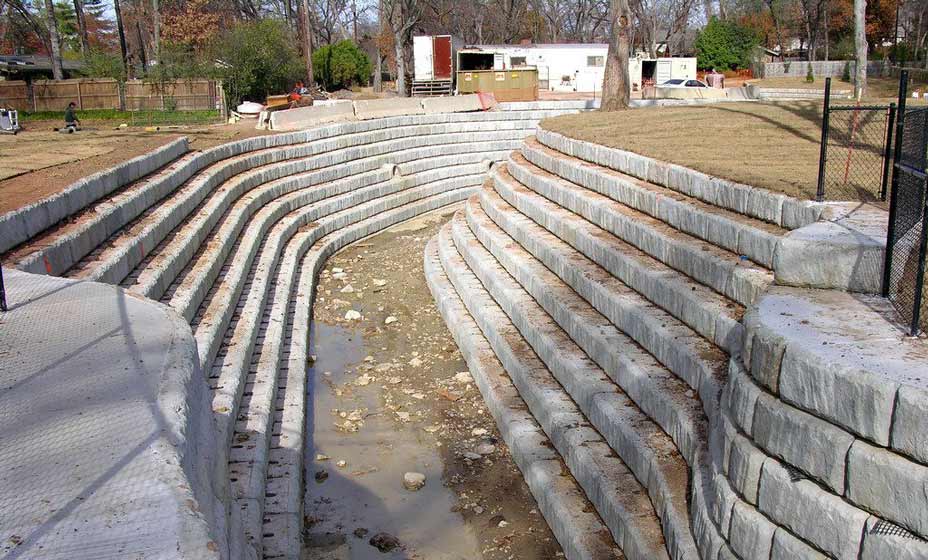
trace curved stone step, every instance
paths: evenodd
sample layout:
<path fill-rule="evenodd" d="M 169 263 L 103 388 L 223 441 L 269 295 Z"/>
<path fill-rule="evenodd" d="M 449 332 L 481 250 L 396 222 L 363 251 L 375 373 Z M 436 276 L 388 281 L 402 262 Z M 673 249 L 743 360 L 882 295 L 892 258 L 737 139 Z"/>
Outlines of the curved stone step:
<path fill-rule="evenodd" d="M 577 366 L 588 373 L 565 382 L 576 371 L 550 372 L 527 341 L 521 335 L 517 317 L 511 322 L 507 315 L 512 309 L 497 304 L 468 265 L 456 248 L 448 225 L 438 235 L 438 250 L 445 272 L 490 342 L 531 411 L 541 424 L 602 517 L 626 556 L 633 559 L 666 558 L 668 545 L 673 547 L 673 558 L 687 558 L 685 541 L 665 543 L 659 521 L 644 489 L 623 461 L 615 455 L 604 438 L 590 426 L 583 410 L 591 410 L 594 397 L 610 401 L 609 396 L 629 402 L 606 376 L 581 355 L 571 356 Z M 543 350 L 554 352 L 554 347 L 544 346 Z M 565 335 L 559 343 L 570 344 Z"/>
<path fill-rule="evenodd" d="M 678 165 L 660 161 L 628 151 L 574 139 L 540 127 L 535 135 L 539 143 L 559 152 L 625 173 L 661 186 L 666 187 L 713 205 L 790 229 L 795 229 L 814 222 L 821 216 L 825 206 L 812 201 L 795 199 L 781 194 L 719 178 Z"/>
<path fill-rule="evenodd" d="M 515 190 L 514 194 L 537 195 L 524 197 L 527 203 L 535 201 L 534 206 L 545 206 L 565 216 L 573 214 L 603 229 L 659 261 L 742 305 L 750 305 L 773 280 L 772 273 L 729 251 L 680 231 L 661 221 L 545 171 L 515 153 L 505 168 L 497 170 L 499 193 L 522 212 L 527 213 L 506 194 L 515 187 L 524 186 L 524 190 Z M 577 227 L 583 226 L 583 222 L 573 220 Z M 507 178 L 511 178 L 509 186 L 503 182 Z M 538 215 L 539 209 L 532 214 Z"/>
<path fill-rule="evenodd" d="M 462 140 L 506 143 L 524 136 L 524 131 L 464 130 L 456 133 L 422 134 L 433 127 L 406 127 L 396 130 L 381 130 L 350 135 L 290 146 L 285 149 L 254 152 L 208 168 L 167 199 L 145 211 L 141 216 L 116 232 L 73 266 L 71 276 L 118 283 L 145 257 L 146 252 L 157 246 L 171 231 L 179 227 L 191 213 L 203 208 L 205 200 L 217 200 L 217 205 L 226 207 L 245 192 L 268 182 L 309 170 L 333 166 L 358 160 L 358 166 L 369 165 L 368 171 L 389 162 L 388 154 L 400 148 L 438 146 L 457 143 Z M 372 158 L 379 155 L 383 161 L 379 164 Z M 442 125 L 441 130 L 452 130 L 449 125 Z M 210 212 L 216 212 L 216 207 L 209 207 Z"/>
<path fill-rule="evenodd" d="M 541 511 L 569 560 L 593 560 L 626 558 L 615 545 L 609 532 L 573 478 L 566 475 L 567 467 L 553 449 L 553 445 L 531 414 L 486 340 L 442 268 L 438 254 L 437 239 L 433 238 L 427 245 L 425 253 L 425 272 L 429 287 L 441 313 L 470 369 L 476 384 L 497 424 L 514 460 L 521 471 Z"/>
<path fill-rule="evenodd" d="M 130 289 L 147 297 L 160 298 L 172 284 L 179 284 L 176 278 L 206 244 L 222 244 L 222 240 L 236 238 L 244 225 L 244 218 L 252 215 L 266 203 L 274 198 L 293 191 L 348 177 L 353 185 L 346 188 L 354 189 L 390 178 L 393 172 L 383 166 L 399 161 L 415 161 L 419 157 L 425 162 L 417 167 L 423 171 L 444 165 L 460 164 L 481 161 L 487 157 L 496 158 L 504 151 L 481 152 L 485 144 L 470 143 L 439 147 L 442 153 L 451 153 L 455 155 L 432 155 L 439 151 L 435 148 L 414 149 L 322 168 L 268 182 L 247 192 L 233 202 L 216 194 L 210 196 L 208 204 L 189 216 L 183 225 L 168 236 L 123 282 Z"/>
<path fill-rule="evenodd" d="M 525 158 L 535 165 L 560 177 L 662 221 L 681 231 L 740 255 L 745 255 L 752 260 L 767 268 L 772 268 L 773 258 L 777 242 L 787 231 L 776 225 L 741 214 L 710 204 L 668 188 L 649 183 L 609 168 L 575 158 L 542 145 L 534 138 L 528 138 L 521 151 Z"/>
<path fill-rule="evenodd" d="M 723 352 L 684 323 L 657 305 L 674 308 L 672 288 L 664 291 L 661 281 L 667 276 L 656 274 L 648 275 L 649 270 L 625 270 L 619 267 L 622 277 L 614 276 L 506 203 L 494 190 L 486 188 L 480 192 L 480 205 L 469 205 L 467 217 L 473 229 L 493 252 L 505 256 L 491 241 L 496 237 L 498 246 L 515 240 L 534 257 L 523 262 L 539 261 L 556 274 L 557 283 L 565 282 L 616 326 L 707 399 L 715 400 L 724 383 L 727 358 Z M 628 253 L 601 253 L 603 261 L 621 261 Z M 651 294 L 654 301 L 648 300 L 621 281 L 628 277 L 633 286 Z M 687 299 L 683 302 L 699 301 L 700 292 L 694 288 L 683 292 Z M 723 341 L 741 335 L 741 329 L 727 334 Z M 680 315 L 688 317 L 685 307 Z M 670 282 L 678 280 L 671 275 Z M 711 332 L 711 325 L 704 329 Z"/>
<path fill-rule="evenodd" d="M 533 258 L 510 239 L 510 245 L 492 243 L 494 251 L 487 251 L 483 232 L 475 234 L 468 226 L 462 214 L 451 222 L 451 233 L 458 251 L 491 295 L 503 309 L 556 378 L 647 490 L 661 523 L 672 558 L 686 557 L 695 553 L 687 503 L 688 466 L 669 437 L 641 411 L 627 395 L 606 379 L 614 378 L 589 361 L 588 355 L 595 361 L 624 362 L 622 367 L 661 367 L 613 327 L 597 312 L 577 301 L 568 302 L 564 305 L 537 305 L 538 297 L 563 301 L 566 291 L 576 296 L 552 274 L 539 264 L 547 273 L 537 277 L 518 269 L 518 263 Z M 584 341 L 592 337 L 609 345 L 608 356 L 591 353 L 590 345 L 576 345 L 568 336 L 576 340 L 581 333 Z M 467 214 L 471 213 L 475 205 L 475 197 L 467 203 Z M 499 262 L 495 249 L 505 254 L 505 264 Z M 585 331 L 574 328 L 579 322 L 589 328 Z M 529 286 L 527 294 L 518 285 Z M 593 396 L 583 395 L 588 390 Z"/>

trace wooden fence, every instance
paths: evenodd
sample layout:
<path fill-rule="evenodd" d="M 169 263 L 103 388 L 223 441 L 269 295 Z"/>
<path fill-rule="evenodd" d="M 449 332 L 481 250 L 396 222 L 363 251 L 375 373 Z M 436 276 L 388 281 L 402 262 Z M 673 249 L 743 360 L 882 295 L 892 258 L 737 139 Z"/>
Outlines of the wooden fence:
<path fill-rule="evenodd" d="M 221 87 L 216 81 L 203 79 L 183 80 L 168 82 L 148 82 L 134 80 L 123 83 L 110 79 L 73 79 L 69 80 L 35 80 L 31 84 L 23 81 L 0 81 L 0 106 L 13 108 L 24 112 L 45 111 L 63 111 L 72 100 L 79 110 L 94 109 L 110 109 L 136 111 L 145 110 L 210 110 L 220 108 L 222 92 Z"/>

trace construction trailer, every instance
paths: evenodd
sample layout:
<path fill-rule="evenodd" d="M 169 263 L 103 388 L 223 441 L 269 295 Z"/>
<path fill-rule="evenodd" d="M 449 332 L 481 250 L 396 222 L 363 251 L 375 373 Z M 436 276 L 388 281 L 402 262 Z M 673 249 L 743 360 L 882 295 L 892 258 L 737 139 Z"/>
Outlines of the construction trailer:
<path fill-rule="evenodd" d="M 413 67 L 414 73 L 412 87 L 413 96 L 430 96 L 451 95 L 454 89 L 455 67 L 456 54 L 462 42 L 449 35 L 439 35 L 437 36 L 413 36 Z"/>
<path fill-rule="evenodd" d="M 530 44 L 508 45 L 479 45 L 466 50 L 473 56 L 484 52 L 484 60 L 493 60 L 491 69 L 498 71 L 517 68 L 534 67 L 538 72 L 539 89 L 547 91 L 595 93 L 602 89 L 608 45 L 599 43 L 583 44 Z M 644 86 L 658 84 L 670 79 L 696 79 L 696 58 L 671 57 L 652 59 L 639 55 L 629 60 L 629 72 L 632 91 L 641 91 Z"/>

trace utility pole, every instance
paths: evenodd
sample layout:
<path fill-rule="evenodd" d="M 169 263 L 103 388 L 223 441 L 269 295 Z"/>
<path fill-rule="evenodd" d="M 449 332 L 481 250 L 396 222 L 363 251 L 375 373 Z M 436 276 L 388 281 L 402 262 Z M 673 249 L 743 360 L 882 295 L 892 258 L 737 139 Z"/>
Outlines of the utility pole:
<path fill-rule="evenodd" d="M 312 37 L 312 30 L 310 24 L 310 6 L 308 0 L 302 0 L 302 23 L 304 39 L 304 49 L 306 57 L 306 61 L 307 87 L 310 87 L 314 82 L 314 73 L 312 59 L 313 42 Z"/>

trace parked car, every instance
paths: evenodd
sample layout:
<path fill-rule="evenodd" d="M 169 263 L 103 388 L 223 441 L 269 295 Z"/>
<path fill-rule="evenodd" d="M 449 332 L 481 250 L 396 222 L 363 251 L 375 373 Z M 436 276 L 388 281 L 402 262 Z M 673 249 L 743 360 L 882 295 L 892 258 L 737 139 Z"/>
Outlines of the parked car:
<path fill-rule="evenodd" d="M 657 87 L 666 88 L 706 88 L 710 87 L 703 81 L 695 79 L 671 79 L 662 83 Z"/>

